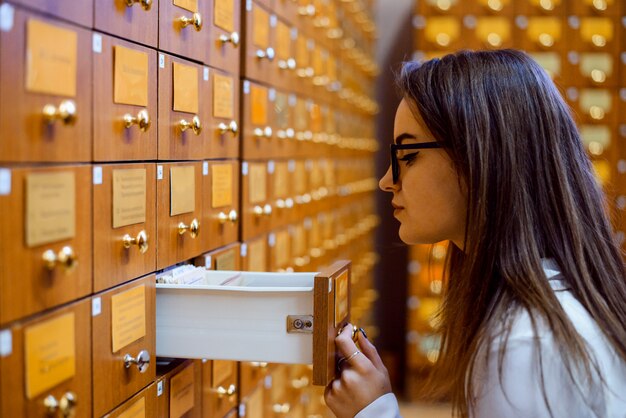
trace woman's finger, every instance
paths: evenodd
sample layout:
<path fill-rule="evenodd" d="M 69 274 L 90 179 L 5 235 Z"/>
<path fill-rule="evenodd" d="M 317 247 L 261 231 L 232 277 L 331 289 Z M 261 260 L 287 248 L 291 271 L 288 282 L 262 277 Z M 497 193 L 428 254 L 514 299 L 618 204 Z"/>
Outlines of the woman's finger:
<path fill-rule="evenodd" d="M 341 362 L 341 366 L 345 368 L 345 363 L 347 363 L 354 368 L 358 370 L 365 370 L 371 363 L 366 356 L 363 355 L 352 339 L 352 325 L 348 324 L 335 339 L 335 342 L 340 356 L 346 359 Z"/>
<path fill-rule="evenodd" d="M 359 332 L 358 339 L 358 343 L 361 348 L 361 351 L 379 371 L 387 371 L 379 355 L 375 346 L 367 339 L 363 333 Z"/>

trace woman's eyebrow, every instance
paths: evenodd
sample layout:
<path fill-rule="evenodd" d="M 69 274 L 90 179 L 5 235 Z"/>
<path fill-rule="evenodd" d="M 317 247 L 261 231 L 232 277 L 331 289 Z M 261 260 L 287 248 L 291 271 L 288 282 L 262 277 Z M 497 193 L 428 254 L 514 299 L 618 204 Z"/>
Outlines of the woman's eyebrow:
<path fill-rule="evenodd" d="M 395 139 L 395 143 L 399 145 L 400 144 L 401 144 L 403 140 L 408 139 L 417 139 L 415 135 L 408 133 L 403 133 L 396 137 Z"/>

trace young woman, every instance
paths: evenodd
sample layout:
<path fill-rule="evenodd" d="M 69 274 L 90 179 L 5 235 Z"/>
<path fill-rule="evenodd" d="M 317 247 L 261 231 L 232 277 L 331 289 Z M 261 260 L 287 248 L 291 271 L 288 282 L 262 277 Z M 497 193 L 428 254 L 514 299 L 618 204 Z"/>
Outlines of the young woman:
<path fill-rule="evenodd" d="M 626 418 L 626 277 L 622 255 L 614 239 L 603 198 L 570 111 L 547 74 L 527 55 L 514 49 L 485 52 L 461 52 L 420 64 L 411 62 L 404 65 L 398 80 L 403 99 L 396 112 L 390 168 L 380 182 L 380 188 L 393 194 L 394 216 L 400 221 L 399 237 L 408 244 L 427 244 L 450 240 L 447 264 L 448 277 L 441 314 L 442 343 L 438 372 L 431 386 L 451 392 L 455 415 L 478 418 L 583 417 Z M 383 418 L 400 416 L 386 370 L 372 344 L 359 332 L 357 348 L 348 326 L 335 340 L 343 358 L 341 376 L 327 387 L 326 402 L 338 418 Z"/>

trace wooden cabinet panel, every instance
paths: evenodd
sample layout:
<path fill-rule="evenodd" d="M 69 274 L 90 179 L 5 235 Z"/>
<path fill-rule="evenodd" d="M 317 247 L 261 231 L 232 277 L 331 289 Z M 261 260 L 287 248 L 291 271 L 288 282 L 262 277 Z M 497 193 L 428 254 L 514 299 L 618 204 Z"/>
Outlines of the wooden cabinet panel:
<path fill-rule="evenodd" d="M 274 163 L 274 168 L 272 173 L 269 177 L 270 198 L 275 209 L 273 215 L 272 229 L 284 226 L 290 223 L 294 220 L 296 214 L 294 208 L 293 177 L 293 173 L 295 169 L 295 161 L 291 160 L 276 160 Z"/>
<path fill-rule="evenodd" d="M 92 267 L 91 226 L 91 175 L 89 166 L 59 166 L 55 167 L 21 168 L 14 167 L 2 168 L 4 177 L 9 184 L 8 193 L 0 196 L 0 247 L 0 320 L 2 324 L 87 295 L 92 291 L 91 271 Z"/>
<path fill-rule="evenodd" d="M 0 84 L 2 88 L 0 99 L 0 146 L 2 150 L 0 161 L 78 162 L 91 160 L 91 139 L 92 121 L 91 112 L 92 92 L 91 88 L 92 40 L 90 31 L 15 8 L 11 24 L 0 35 Z M 40 59 L 27 61 L 27 54 L 36 54 Z M 53 53 L 60 57 L 61 63 L 49 58 Z M 64 82 L 58 83 L 60 76 Z M 13 8 L 6 4 L 2 6 Z"/>
<path fill-rule="evenodd" d="M 274 156 L 275 131 L 274 126 L 275 119 L 274 102 L 276 95 L 276 89 L 246 80 L 243 80 L 243 125 L 244 123 L 242 155 L 244 159 L 266 159 Z"/>
<path fill-rule="evenodd" d="M 125 402 L 114 410 L 104 416 L 104 418 L 114 418 L 155 417 L 168 416 L 166 415 L 157 415 L 158 408 L 157 403 L 158 396 L 157 391 L 157 382 L 150 384 L 150 385 Z"/>
<path fill-rule="evenodd" d="M 155 48 L 157 48 L 159 6 L 159 2 L 152 0 L 135 0 L 130 6 L 126 0 L 94 0 L 95 5 L 94 22 L 94 29 L 112 34 L 122 38 L 127 39 Z"/>
<path fill-rule="evenodd" d="M 94 415 L 101 416 L 126 400 L 155 379 L 156 362 L 155 347 L 155 276 L 152 274 L 106 292 L 95 295 L 94 299 L 99 298 L 101 312 L 93 317 L 93 329 L 97 330 L 93 335 L 93 365 Z M 143 365 L 130 359 L 149 359 L 149 363 Z"/>
<path fill-rule="evenodd" d="M 237 77 L 239 74 L 239 58 L 241 45 L 243 41 L 241 27 L 241 0 L 216 0 L 212 2 L 213 13 L 211 21 L 207 23 L 209 34 L 209 39 L 208 64 L 213 67 L 221 69 Z"/>
<path fill-rule="evenodd" d="M 298 13 L 298 0 L 274 0 L 274 9 L 277 15 L 286 21 L 292 24 L 296 22 L 297 17 Z"/>
<path fill-rule="evenodd" d="M 93 34 L 101 37 L 102 46 L 101 52 L 94 55 L 94 161 L 127 160 L 155 160 L 157 151 L 157 59 L 155 51 L 107 35 Z"/>
<path fill-rule="evenodd" d="M 75 417 L 87 418 L 92 416 L 91 399 L 91 299 L 86 299 L 35 318 L 19 322 L 2 331 L 11 335 L 11 352 L 0 357 L 0 396 L 3 400 L 0 404 L 0 415 L 8 417 L 50 417 L 43 402 L 61 402 L 62 398 L 75 400 L 75 405 L 68 403 Z M 43 376 L 38 376 L 39 384 L 42 378 L 45 385 L 28 397 L 28 389 L 36 384 L 31 369 L 46 365 L 41 363 L 27 364 L 38 359 L 45 363 L 44 354 L 50 355 L 49 361 L 57 361 L 56 365 L 60 370 L 70 366 L 71 373 L 66 371 L 61 377 L 52 372 L 44 372 Z M 54 336 L 50 341 L 41 341 L 41 328 L 58 327 L 58 324 L 66 325 L 70 324 L 70 328 L 57 329 L 59 333 L 71 335 L 73 339 L 68 346 L 63 346 L 63 341 L 55 340 Z M 45 350 L 46 345 L 53 350 L 27 360 L 25 352 L 35 353 L 39 350 Z M 50 379 L 60 379 L 69 376 L 57 384 L 49 385 Z M 59 353 L 71 353 L 70 357 L 59 358 Z M 57 412 L 60 416 L 61 408 L 57 406 Z M 31 376 L 32 381 L 27 381 L 27 376 Z"/>
<path fill-rule="evenodd" d="M 94 7 L 94 0 L 90 0 L 77 2 L 73 0 L 57 0 L 53 2 L 46 0 L 16 0 L 13 2 L 44 13 L 49 14 L 61 19 L 89 28 L 92 26 L 92 19 Z"/>
<path fill-rule="evenodd" d="M 264 82 L 270 84 L 276 79 L 275 60 L 275 31 L 276 17 L 270 13 L 270 10 L 251 0 L 247 0 L 245 12 L 246 14 L 246 31 L 245 50 L 242 58 L 245 77 L 252 80 Z"/>
<path fill-rule="evenodd" d="M 187 2 L 190 4 L 196 3 L 197 8 L 193 10 L 188 10 L 182 7 L 176 6 L 173 1 L 167 1 L 160 2 L 159 13 L 159 49 L 174 54 L 208 64 L 208 55 L 210 50 L 207 46 L 209 39 L 209 32 L 212 12 L 210 6 L 211 2 L 207 1 Z"/>
<path fill-rule="evenodd" d="M 207 128 L 210 134 L 209 158 L 235 158 L 239 157 L 239 149 L 241 132 L 240 125 L 240 112 L 239 108 L 240 86 L 239 80 L 236 75 L 228 73 L 215 69 L 210 69 L 210 76 L 211 82 L 210 86 L 212 97 L 212 116 L 209 124 Z"/>
<path fill-rule="evenodd" d="M 270 200 L 268 174 L 268 162 L 250 162 L 244 161 L 242 164 L 242 202 L 241 206 L 242 232 L 242 240 L 247 240 L 269 230 L 272 224 L 272 216 L 274 209 Z"/>
<path fill-rule="evenodd" d="M 272 366 L 265 362 L 240 362 L 238 365 L 240 380 L 239 379 L 240 389 L 240 398 L 242 401 L 253 393 L 255 390 L 261 383 L 270 371 Z"/>
<path fill-rule="evenodd" d="M 194 265 L 206 268 L 210 270 L 228 270 L 232 271 L 237 270 L 241 270 L 241 264 L 240 243 L 235 243 L 230 245 L 214 250 L 197 257 L 194 261 Z"/>
<path fill-rule="evenodd" d="M 237 364 L 235 361 L 213 360 L 202 363 L 203 383 L 202 408 L 204 417 L 224 417 L 229 411 L 237 406 L 238 389 L 237 384 Z"/>
<path fill-rule="evenodd" d="M 204 177 L 203 194 L 203 220 L 208 236 L 208 246 L 211 250 L 237 241 L 240 221 L 239 206 L 239 161 L 219 160 L 221 161 L 208 161 L 204 163 L 208 165 L 208 175 Z"/>
<path fill-rule="evenodd" d="M 160 385 L 160 393 L 158 401 L 159 417 L 182 418 L 198 418 L 202 416 L 203 403 L 202 401 L 204 380 L 203 373 L 203 360 L 161 359 L 157 371 L 157 385 Z"/>
<path fill-rule="evenodd" d="M 159 102 L 158 139 L 158 159 L 163 160 L 178 160 L 199 159 L 207 157 L 209 153 L 210 139 L 212 135 L 211 130 L 206 128 L 212 125 L 210 91 L 209 68 L 165 54 L 159 54 Z"/>
<path fill-rule="evenodd" d="M 261 272 L 268 271 L 268 248 L 267 235 L 262 235 L 242 243 L 241 249 L 242 269 L 245 271 Z"/>
<path fill-rule="evenodd" d="M 94 170 L 102 170 L 102 183 L 94 185 L 93 206 L 96 211 L 94 218 L 94 291 L 98 292 L 154 271 L 156 267 L 156 168 L 155 164 L 108 164 L 100 166 L 94 166 Z"/>

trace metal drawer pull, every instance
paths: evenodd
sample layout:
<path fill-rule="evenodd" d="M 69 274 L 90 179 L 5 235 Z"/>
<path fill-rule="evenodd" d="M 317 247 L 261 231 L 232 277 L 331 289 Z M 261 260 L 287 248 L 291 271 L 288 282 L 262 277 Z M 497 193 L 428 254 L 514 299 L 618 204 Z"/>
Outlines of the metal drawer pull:
<path fill-rule="evenodd" d="M 290 410 L 290 405 L 289 403 L 285 403 L 283 404 L 274 404 L 272 408 L 273 412 L 277 414 L 288 414 Z"/>
<path fill-rule="evenodd" d="M 268 367 L 268 363 L 266 362 L 250 362 L 250 365 L 255 368 L 257 368 L 264 369 Z"/>
<path fill-rule="evenodd" d="M 131 355 L 127 354 L 124 357 L 124 365 L 126 369 L 130 368 L 132 364 L 136 364 L 137 368 L 140 373 L 144 373 L 148 369 L 150 362 L 150 353 L 146 350 L 141 350 L 135 359 Z"/>
<path fill-rule="evenodd" d="M 236 223 L 238 219 L 238 214 L 236 210 L 233 209 L 227 214 L 221 211 L 218 215 L 218 219 L 221 225 L 229 221 L 232 223 Z"/>
<path fill-rule="evenodd" d="M 135 4 L 137 3 L 141 5 L 141 6 L 145 11 L 149 11 L 151 9 L 152 5 L 152 0 L 125 0 L 126 2 L 127 7 L 131 7 Z"/>
<path fill-rule="evenodd" d="M 182 133 L 188 129 L 192 129 L 195 135 L 199 135 L 202 131 L 202 127 L 201 122 L 198 116 L 196 114 L 192 119 L 191 123 L 184 119 L 180 120 L 179 125 Z"/>
<path fill-rule="evenodd" d="M 235 49 L 238 47 L 240 43 L 240 38 L 238 32 L 233 32 L 229 35 L 225 35 L 223 34 L 219 36 L 219 40 L 223 43 L 221 44 L 231 43 Z"/>
<path fill-rule="evenodd" d="M 199 222 L 194 218 L 189 226 L 181 222 L 178 225 L 178 232 L 180 235 L 184 235 L 188 230 L 192 238 L 196 238 L 198 236 L 199 232 Z"/>
<path fill-rule="evenodd" d="M 191 18 L 184 16 L 180 17 L 178 20 L 180 21 L 182 28 L 184 28 L 192 24 L 196 31 L 201 31 L 203 24 L 203 22 L 202 17 L 200 13 L 194 12 Z"/>
<path fill-rule="evenodd" d="M 73 269 L 77 264 L 77 259 L 76 255 L 73 250 L 70 246 L 64 246 L 57 254 L 53 250 L 49 249 L 44 252 L 42 258 L 45 263 L 45 265 L 49 270 L 53 270 L 58 263 L 68 271 Z"/>
<path fill-rule="evenodd" d="M 67 391 L 58 402 L 53 395 L 48 395 L 44 400 L 44 405 L 46 409 L 49 416 L 52 416 L 56 414 L 57 410 L 61 411 L 63 417 L 69 417 L 74 415 L 74 410 L 77 403 L 76 394 L 71 391 Z"/>
<path fill-rule="evenodd" d="M 131 128 L 133 125 L 137 125 L 142 132 L 146 132 L 150 127 L 151 123 L 148 111 L 145 109 L 140 110 L 136 117 L 127 112 L 123 117 L 124 124 L 127 129 Z"/>
<path fill-rule="evenodd" d="M 237 122 L 233 120 L 229 124 L 223 123 L 224 122 L 219 123 L 218 128 L 221 134 L 223 134 L 227 132 L 231 132 L 233 135 L 237 135 L 238 131 L 238 126 Z"/>
<path fill-rule="evenodd" d="M 316 12 L 315 6 L 312 4 L 310 4 L 306 6 L 299 7 L 298 12 L 299 16 L 308 16 L 312 17 L 315 16 Z"/>
<path fill-rule="evenodd" d="M 269 47 L 268 48 L 264 50 L 260 49 L 256 51 L 256 56 L 258 59 L 262 59 L 267 58 L 270 62 L 274 60 L 275 54 L 273 48 Z"/>
<path fill-rule="evenodd" d="M 77 111 L 75 102 L 72 100 L 63 100 L 58 107 L 51 104 L 46 104 L 43 109 L 43 115 L 44 119 L 47 123 L 51 124 L 58 120 L 59 120 L 65 125 L 75 125 L 77 118 Z"/>
<path fill-rule="evenodd" d="M 231 397 L 235 395 L 237 391 L 235 384 L 231 384 L 227 389 L 222 386 L 220 386 L 216 389 L 212 389 L 212 393 L 213 392 L 217 394 L 219 398 L 222 398 L 226 396 L 230 398 Z"/>
<path fill-rule="evenodd" d="M 145 230 L 141 230 L 134 239 L 130 234 L 125 234 L 122 239 L 124 248 L 130 249 L 132 245 L 136 245 L 138 248 L 141 254 L 145 254 L 149 247 L 148 240 L 148 236 Z"/>
<path fill-rule="evenodd" d="M 271 127 L 267 126 L 264 128 L 260 128 L 258 127 L 254 129 L 254 133 L 255 137 L 262 138 L 264 137 L 268 139 L 272 137 L 273 131 Z"/>
<path fill-rule="evenodd" d="M 277 63 L 279 68 L 282 69 L 286 70 L 287 69 L 291 70 L 295 70 L 297 66 L 296 63 L 295 59 L 291 58 L 289 58 L 285 60 L 279 60 Z"/>

